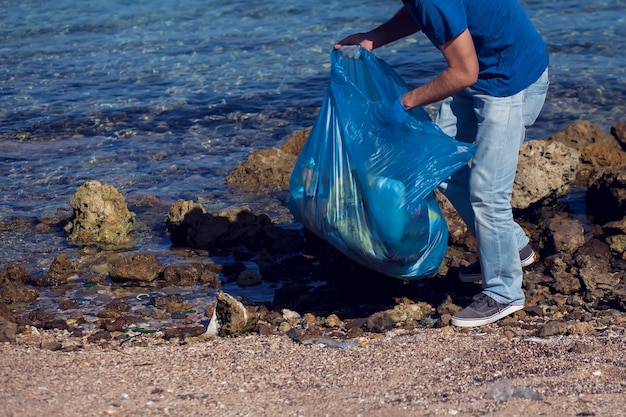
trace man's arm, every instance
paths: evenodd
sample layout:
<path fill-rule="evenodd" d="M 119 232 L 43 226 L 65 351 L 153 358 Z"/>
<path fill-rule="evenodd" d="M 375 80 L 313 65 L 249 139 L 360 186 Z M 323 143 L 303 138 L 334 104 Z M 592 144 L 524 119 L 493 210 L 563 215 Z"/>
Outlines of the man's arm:
<path fill-rule="evenodd" d="M 403 7 L 392 17 L 387 21 L 369 32 L 361 33 L 357 33 L 349 36 L 340 41 L 335 46 L 335 50 L 344 45 L 360 45 L 364 48 L 370 51 L 420 31 L 420 27 L 411 17 L 407 10 Z"/>
<path fill-rule="evenodd" d="M 466 30 L 439 48 L 447 62 L 448 66 L 430 82 L 408 92 L 401 97 L 401 102 L 406 109 L 430 104 L 448 97 L 472 85 L 477 81 L 479 69 L 477 56 L 473 42 L 469 30 Z"/>

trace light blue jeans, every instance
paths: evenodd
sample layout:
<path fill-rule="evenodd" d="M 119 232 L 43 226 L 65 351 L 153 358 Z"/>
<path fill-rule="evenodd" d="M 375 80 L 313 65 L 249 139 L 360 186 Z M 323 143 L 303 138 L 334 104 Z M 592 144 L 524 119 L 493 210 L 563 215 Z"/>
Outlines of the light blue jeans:
<path fill-rule="evenodd" d="M 513 219 L 510 197 L 512 192 L 517 166 L 519 149 L 525 138 L 525 129 L 534 123 L 544 103 L 548 87 L 548 69 L 540 78 L 525 90 L 508 97 L 493 97 L 469 88 L 443 101 L 436 119 L 437 123 L 445 133 L 463 142 L 475 143 L 477 151 L 469 166 L 458 171 L 440 187 L 476 238 L 483 277 L 483 292 L 499 302 L 516 305 L 523 305 L 525 297 L 522 288 L 522 269 L 518 252 L 530 241 L 524 231 Z"/>

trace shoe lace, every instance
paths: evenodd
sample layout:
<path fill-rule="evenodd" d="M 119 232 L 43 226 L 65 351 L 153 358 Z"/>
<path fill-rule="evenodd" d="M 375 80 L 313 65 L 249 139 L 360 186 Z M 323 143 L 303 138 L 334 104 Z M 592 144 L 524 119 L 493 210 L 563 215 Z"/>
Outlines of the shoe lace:
<path fill-rule="evenodd" d="M 479 308 L 485 305 L 489 307 L 493 307 L 498 306 L 498 303 L 494 299 L 487 295 L 481 292 L 482 293 L 480 293 L 473 297 L 473 302 L 472 304 L 476 307 L 474 308 Z"/>

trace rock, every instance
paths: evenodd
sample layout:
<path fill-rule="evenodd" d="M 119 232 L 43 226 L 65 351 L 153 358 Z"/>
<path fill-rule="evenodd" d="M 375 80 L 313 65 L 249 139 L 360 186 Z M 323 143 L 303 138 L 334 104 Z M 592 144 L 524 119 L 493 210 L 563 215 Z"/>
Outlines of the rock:
<path fill-rule="evenodd" d="M 396 323 L 393 319 L 386 311 L 374 313 L 368 317 L 366 325 L 367 330 L 371 332 L 379 333 L 383 333 L 390 330 L 395 329 Z"/>
<path fill-rule="evenodd" d="M 300 153 L 313 127 L 310 127 L 303 130 L 295 132 L 280 148 L 283 152 L 294 155 L 298 156 Z"/>
<path fill-rule="evenodd" d="M 389 317 L 396 323 L 403 323 L 409 321 L 420 321 L 427 317 L 429 317 L 433 309 L 431 305 L 423 302 L 418 302 L 420 303 L 402 304 L 396 305 L 394 308 L 386 311 Z"/>
<path fill-rule="evenodd" d="M 163 330 L 164 338 L 169 340 L 175 338 L 182 340 L 189 338 L 203 335 L 206 331 L 205 326 L 198 325 L 196 326 L 190 326 L 171 328 Z"/>
<path fill-rule="evenodd" d="M 626 211 L 626 165 L 618 167 L 611 167 L 593 172 L 589 180 L 589 186 L 586 194 L 587 212 L 592 215 L 597 223 L 602 224 L 622 219 Z"/>
<path fill-rule="evenodd" d="M 39 292 L 24 283 L 31 280 L 30 274 L 26 271 L 24 267 L 16 263 L 9 262 L 0 273 L 0 303 L 12 304 L 19 303 L 33 303 L 39 296 Z"/>
<path fill-rule="evenodd" d="M 4 317 L 0 316 L 0 343 L 16 343 L 17 324 L 8 320 Z"/>
<path fill-rule="evenodd" d="M 78 188 L 75 194 L 70 200 L 70 205 L 74 211 L 74 218 L 64 227 L 69 241 L 79 246 L 95 246 L 106 249 L 129 248 L 133 246 L 134 240 L 133 236 L 135 215 L 128 210 L 123 196 L 112 186 L 102 184 L 98 181 L 93 180 L 87 182 Z"/>
<path fill-rule="evenodd" d="M 268 216 L 264 214 L 258 215 L 251 213 L 249 208 L 245 207 L 216 214 L 207 213 L 197 205 L 179 199 L 170 210 L 167 221 L 166 229 L 173 243 L 177 245 L 203 249 L 246 247 L 250 250 L 259 250 L 264 247 L 271 249 L 282 241 L 288 241 L 291 248 L 295 246 L 294 242 L 300 240 L 297 231 L 284 229 L 274 226 Z M 191 211 L 183 212 L 186 208 Z"/>
<path fill-rule="evenodd" d="M 555 218 L 547 221 L 544 233 L 545 245 L 545 249 L 551 253 L 572 253 L 584 244 L 584 229 L 578 220 L 566 218 Z"/>
<path fill-rule="evenodd" d="M 611 128 L 611 133 L 617 140 L 620 144 L 622 149 L 626 151 L 626 122 L 621 122 L 615 123 Z"/>
<path fill-rule="evenodd" d="M 79 271 L 80 267 L 80 263 L 71 261 L 66 254 L 62 253 L 57 255 L 51 264 L 48 272 L 48 276 L 54 280 L 61 281 L 65 281 L 71 276 L 75 274 Z"/>
<path fill-rule="evenodd" d="M 593 291 L 597 289 L 605 290 L 609 290 L 616 286 L 620 282 L 622 274 L 620 272 L 608 273 L 600 271 L 592 267 L 580 268 L 579 275 L 587 291 Z"/>
<path fill-rule="evenodd" d="M 138 253 L 125 256 L 112 262 L 109 274 L 112 280 L 129 281 L 138 281 L 151 282 L 160 276 L 163 270 L 159 260 L 154 255 Z"/>
<path fill-rule="evenodd" d="M 9 262 L 0 272 L 0 283 L 5 282 L 27 283 L 30 279 L 30 275 L 23 266 L 17 263 L 13 262 Z"/>
<path fill-rule="evenodd" d="M 185 267 L 180 267 L 166 266 L 163 270 L 163 277 L 165 281 L 168 285 L 175 286 L 191 286 L 195 284 L 202 277 L 202 272 L 200 268 L 195 266 Z"/>
<path fill-rule="evenodd" d="M 581 152 L 581 163 L 587 166 L 583 169 L 587 169 L 590 173 L 594 169 L 599 169 L 611 166 L 620 166 L 626 164 L 626 152 L 612 145 L 605 143 L 594 143 L 584 146 Z M 588 178 L 589 174 L 583 177 Z"/>
<path fill-rule="evenodd" d="M 588 121 L 584 120 L 575 122 L 562 131 L 552 135 L 549 139 L 553 141 L 559 141 L 570 147 L 581 151 L 584 146 L 593 143 L 605 143 L 618 148 L 622 148 L 616 138 L 598 126 Z"/>
<path fill-rule="evenodd" d="M 280 149 L 272 149 L 254 150 L 244 163 L 238 166 L 226 176 L 226 184 L 236 185 L 245 189 L 258 191 L 259 189 L 268 190 L 285 190 L 289 189 L 289 183 L 291 175 L 297 159 L 296 155 L 287 153 Z"/>
<path fill-rule="evenodd" d="M 591 268 L 604 273 L 608 273 L 610 269 L 609 266 L 611 259 L 611 251 L 609 245 L 598 239 L 593 238 L 589 240 L 574 253 L 574 258 L 572 263 L 581 268 Z"/>
<path fill-rule="evenodd" d="M 579 152 L 559 142 L 554 142 L 543 140 L 534 140 L 523 143 L 520 150 L 518 166 L 511 201 L 512 207 L 519 209 L 524 209 L 544 199 L 554 199 L 565 195 L 569 192 L 571 184 L 575 181 L 579 163 Z"/>
<path fill-rule="evenodd" d="M 565 334 L 568 330 L 569 326 L 568 324 L 560 321 L 549 321 L 537 330 L 536 335 L 540 337 L 544 338 L 552 336 Z"/>
<path fill-rule="evenodd" d="M 229 336 L 239 336 L 250 330 L 255 324 L 248 315 L 248 311 L 241 302 L 223 291 L 217 292 L 217 300 L 215 304 L 209 325 L 208 324 L 207 334 L 212 335 L 218 335 L 222 337 Z"/>
<path fill-rule="evenodd" d="M 240 273 L 237 277 L 236 282 L 239 287 L 250 287 L 260 285 L 262 282 L 262 278 L 261 274 L 257 271 L 249 270 L 245 270 Z"/>
<path fill-rule="evenodd" d="M 621 259 L 626 259 L 626 234 L 621 234 L 619 235 L 609 236 L 606 241 L 610 248 L 612 253 L 616 256 Z"/>

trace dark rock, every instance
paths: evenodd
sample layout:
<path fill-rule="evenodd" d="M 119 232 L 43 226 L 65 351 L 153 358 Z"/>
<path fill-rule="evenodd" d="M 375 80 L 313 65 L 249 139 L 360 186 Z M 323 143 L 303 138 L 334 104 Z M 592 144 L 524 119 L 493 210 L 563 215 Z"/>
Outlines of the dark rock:
<path fill-rule="evenodd" d="M 168 285 L 177 286 L 191 286 L 197 283 L 200 279 L 202 275 L 202 271 L 201 268 L 195 266 L 185 267 L 186 268 L 180 267 L 166 266 L 163 271 L 163 278 Z M 213 274 L 213 279 L 215 276 Z"/>
<path fill-rule="evenodd" d="M 154 280 L 161 275 L 163 268 L 158 259 L 154 255 L 139 253 L 126 255 L 112 262 L 109 274 L 112 280 L 127 281 L 142 281 L 149 282 Z"/>
<path fill-rule="evenodd" d="M 602 224 L 622 219 L 626 211 L 626 166 L 612 167 L 597 171 L 592 174 L 589 180 L 589 186 L 586 194 L 587 212 L 593 215 L 596 222 Z"/>
<path fill-rule="evenodd" d="M 0 272 L 0 285 L 8 282 L 19 283 L 24 283 L 28 282 L 31 278 L 30 274 L 26 270 L 22 265 L 13 262 L 9 262 Z"/>
<path fill-rule="evenodd" d="M 582 226 L 577 220 L 562 217 L 552 219 L 547 222 L 544 233 L 545 245 L 545 250 L 551 253 L 572 253 L 577 249 L 584 244 L 584 230 Z"/>
<path fill-rule="evenodd" d="M 236 280 L 238 287 L 248 287 L 257 286 L 262 283 L 262 277 L 260 273 L 256 271 L 251 270 L 241 271 Z"/>
<path fill-rule="evenodd" d="M 199 325 L 195 326 L 181 327 L 165 329 L 163 331 L 165 339 L 171 339 L 176 338 L 182 340 L 193 337 L 202 336 L 206 331 L 206 327 Z"/>
<path fill-rule="evenodd" d="M 62 254 L 57 255 L 51 264 L 48 272 L 48 276 L 53 279 L 59 281 L 64 281 L 71 276 L 76 273 L 80 270 L 80 263 L 71 261 L 66 254 L 62 253 Z"/>

